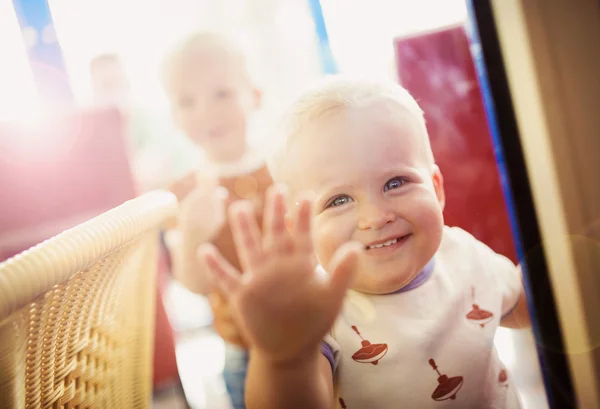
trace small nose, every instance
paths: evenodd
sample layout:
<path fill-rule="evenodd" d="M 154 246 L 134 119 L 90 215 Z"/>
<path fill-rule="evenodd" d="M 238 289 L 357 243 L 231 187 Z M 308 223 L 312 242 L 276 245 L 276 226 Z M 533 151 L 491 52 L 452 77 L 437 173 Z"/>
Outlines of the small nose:
<path fill-rule="evenodd" d="M 362 205 L 360 210 L 359 229 L 364 230 L 368 230 L 370 229 L 375 230 L 383 228 L 387 224 L 395 221 L 396 217 L 395 213 L 391 210 L 384 207 L 376 203 L 368 203 Z"/>

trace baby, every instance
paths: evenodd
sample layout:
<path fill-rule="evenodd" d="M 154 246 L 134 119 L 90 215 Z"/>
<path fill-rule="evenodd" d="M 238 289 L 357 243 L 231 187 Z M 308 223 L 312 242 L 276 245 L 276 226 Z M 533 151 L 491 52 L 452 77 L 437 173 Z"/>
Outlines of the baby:
<path fill-rule="evenodd" d="M 528 326 L 529 320 L 519 268 L 460 228 L 443 226 L 444 193 L 443 178 L 431 151 L 422 111 L 408 92 L 396 84 L 339 78 L 327 81 L 298 100 L 287 118 L 283 145 L 273 162 L 272 174 L 286 186 L 269 189 L 262 229 L 258 225 L 248 202 L 237 202 L 230 207 L 230 219 L 244 274 L 227 262 L 212 245 L 202 246 L 201 253 L 213 276 L 228 297 L 237 324 L 251 346 L 245 404 L 251 409 L 280 408 L 416 408 L 520 408 L 516 392 L 495 350 L 494 336 L 498 326 Z M 285 209 L 289 197 L 295 205 L 289 212 Z"/>
<path fill-rule="evenodd" d="M 263 157 L 251 149 L 248 142 L 249 125 L 261 102 L 261 93 L 249 76 L 243 52 L 229 39 L 217 33 L 204 32 L 189 36 L 169 57 L 165 65 L 165 89 L 171 103 L 175 123 L 205 155 L 206 161 L 197 165 L 198 169 L 173 185 L 171 189 L 181 201 L 181 209 L 177 226 L 166 234 L 166 240 L 172 254 L 174 276 L 193 292 L 210 296 L 214 317 L 214 326 L 227 342 L 225 372 L 226 385 L 236 409 L 243 408 L 243 393 L 247 356 L 242 338 L 234 331 L 228 305 L 209 283 L 206 264 L 195 255 L 199 245 L 206 242 L 212 242 L 231 264 L 239 265 L 225 210 L 230 201 L 241 199 L 250 200 L 257 217 L 261 218 L 264 193 L 272 180 Z"/>

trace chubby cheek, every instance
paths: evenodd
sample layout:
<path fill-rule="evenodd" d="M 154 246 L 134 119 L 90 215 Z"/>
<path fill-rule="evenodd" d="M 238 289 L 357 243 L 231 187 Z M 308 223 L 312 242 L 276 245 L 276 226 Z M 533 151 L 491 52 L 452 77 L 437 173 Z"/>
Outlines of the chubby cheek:
<path fill-rule="evenodd" d="M 437 201 L 433 200 L 429 200 L 421 203 L 415 207 L 414 216 L 415 214 L 414 220 L 411 221 L 415 228 L 415 232 L 419 235 L 428 254 L 429 253 L 435 253 L 440 244 L 443 232 L 444 221 L 441 207 Z"/>

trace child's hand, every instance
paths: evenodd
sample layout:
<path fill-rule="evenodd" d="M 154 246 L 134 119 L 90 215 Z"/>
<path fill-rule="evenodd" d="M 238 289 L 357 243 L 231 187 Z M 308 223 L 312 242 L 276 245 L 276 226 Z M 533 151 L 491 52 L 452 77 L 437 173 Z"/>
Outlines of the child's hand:
<path fill-rule="evenodd" d="M 305 199 L 299 205 L 294 225 L 289 232 L 285 225 L 284 216 L 286 212 L 284 196 L 281 191 L 271 188 L 266 205 L 262 235 L 257 224 L 251 204 L 247 202 L 236 202 L 230 208 L 230 222 L 239 257 L 244 270 L 243 276 L 234 268 L 210 245 L 203 246 L 202 253 L 216 282 L 229 297 L 233 314 L 254 351 L 275 363 L 284 364 L 304 359 L 311 354 L 317 354 L 320 342 L 332 326 L 340 310 L 345 293 L 351 281 L 358 253 L 363 247 L 352 242 L 338 250 L 328 270 L 332 275 L 328 278 L 318 276 L 315 272 L 316 263 L 311 236 L 311 203 Z"/>
<path fill-rule="evenodd" d="M 212 183 L 207 182 L 197 185 L 183 200 L 180 205 L 179 220 L 178 224 L 183 231 L 190 232 L 202 242 L 210 241 L 222 228 L 226 221 L 226 215 L 225 204 L 228 194 L 226 189 L 217 185 L 216 182 Z"/>
<path fill-rule="evenodd" d="M 185 197 L 195 188 L 197 184 L 195 172 L 192 172 L 177 180 L 170 185 L 169 184 L 168 190 L 174 194 L 177 198 L 179 202 L 182 202 Z"/>

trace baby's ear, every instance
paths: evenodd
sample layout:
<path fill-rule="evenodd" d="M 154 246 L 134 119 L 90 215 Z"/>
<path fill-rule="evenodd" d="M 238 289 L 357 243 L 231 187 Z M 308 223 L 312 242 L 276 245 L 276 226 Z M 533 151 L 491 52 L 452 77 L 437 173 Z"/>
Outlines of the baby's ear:
<path fill-rule="evenodd" d="M 441 171 L 438 166 L 434 164 L 433 167 L 433 171 L 432 178 L 435 192 L 438 200 L 440 204 L 442 210 L 444 210 L 445 204 L 445 195 L 443 177 Z"/>

